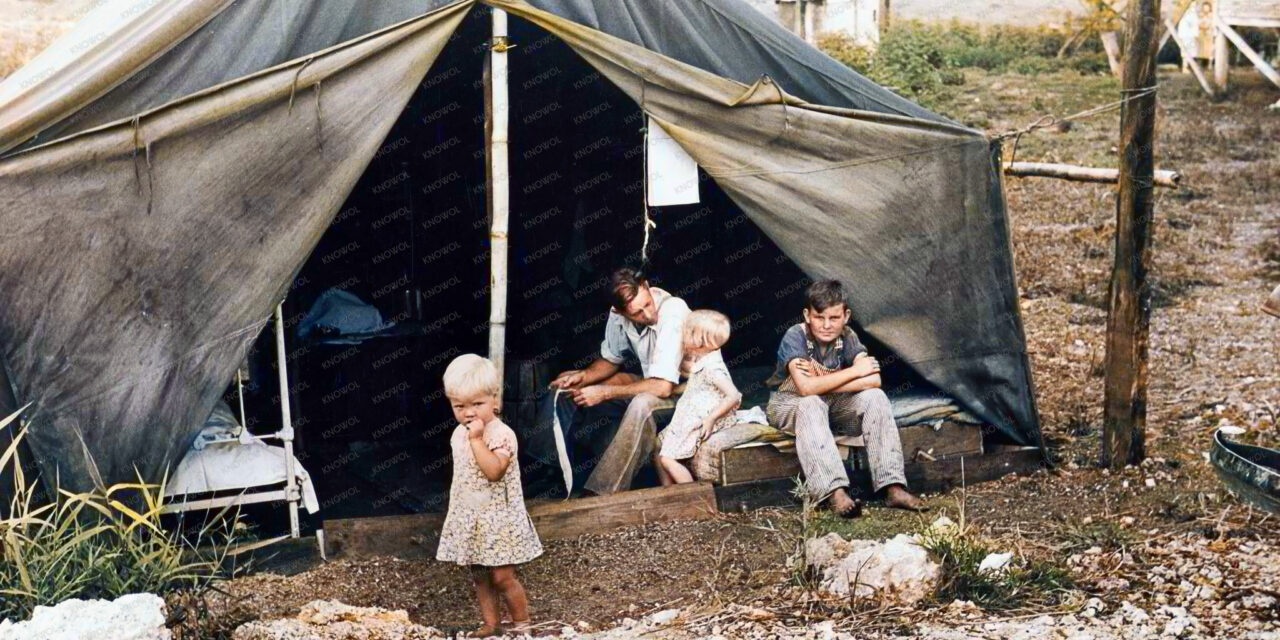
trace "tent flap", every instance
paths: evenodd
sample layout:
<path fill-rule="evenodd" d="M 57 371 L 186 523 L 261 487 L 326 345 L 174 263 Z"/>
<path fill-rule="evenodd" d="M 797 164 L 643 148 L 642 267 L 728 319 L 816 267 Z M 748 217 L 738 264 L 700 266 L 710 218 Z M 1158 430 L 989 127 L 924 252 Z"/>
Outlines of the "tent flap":
<path fill-rule="evenodd" d="M 4 358 L 20 400 L 34 402 L 27 415 L 30 445 L 45 472 L 73 489 L 134 479 L 135 471 L 154 481 L 187 449 L 248 348 L 427 71 L 471 5 L 465 2 L 402 24 L 374 36 L 262 73 L 127 121 L 15 155 L 0 163 L 0 217 L 5 223 L 0 240 L 0 332 Z"/>

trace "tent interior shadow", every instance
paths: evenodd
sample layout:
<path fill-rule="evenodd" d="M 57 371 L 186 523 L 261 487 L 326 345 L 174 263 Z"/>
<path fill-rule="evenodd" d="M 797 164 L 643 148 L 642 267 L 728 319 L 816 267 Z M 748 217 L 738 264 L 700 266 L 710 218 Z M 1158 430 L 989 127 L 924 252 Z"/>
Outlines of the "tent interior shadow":
<path fill-rule="evenodd" d="M 487 352 L 489 260 L 485 186 L 483 63 L 488 37 L 488 13 L 474 9 L 445 48 L 299 273 L 285 302 L 291 404 L 299 457 L 315 481 L 323 510 L 309 517 L 312 528 L 322 519 L 445 511 L 451 467 L 448 440 L 455 425 L 440 379 L 454 355 Z M 549 33 L 515 16 L 511 17 L 511 203 L 506 377 L 503 418 L 520 434 L 531 427 L 533 400 L 555 372 L 583 366 L 597 354 L 609 303 L 608 275 L 617 266 L 640 266 L 644 207 L 644 118 L 639 106 Z M 654 284 L 684 298 L 692 308 L 712 308 L 727 314 L 735 324 L 724 355 L 749 406 L 768 400 L 765 386 L 781 334 L 799 319 L 808 277 L 701 171 L 699 204 L 655 208 L 646 269 Z M 393 334 L 347 345 L 299 339 L 295 328 L 321 294 L 332 287 L 349 291 L 398 325 Z M 250 351 L 244 396 L 248 427 L 256 433 L 278 429 L 280 409 L 272 330 L 269 324 Z M 884 363 L 885 388 L 933 388 L 876 342 L 862 337 Z M 282 524 L 285 510 L 274 505 L 245 508 L 265 531 Z M 232 408 L 238 403 L 234 382 L 225 397 Z M 636 486 L 654 481 L 642 475 Z"/>

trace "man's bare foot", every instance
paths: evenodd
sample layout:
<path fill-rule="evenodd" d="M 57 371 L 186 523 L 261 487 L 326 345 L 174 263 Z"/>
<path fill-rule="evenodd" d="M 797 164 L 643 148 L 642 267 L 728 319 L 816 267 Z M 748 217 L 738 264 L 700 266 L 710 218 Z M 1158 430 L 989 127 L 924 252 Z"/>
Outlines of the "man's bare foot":
<path fill-rule="evenodd" d="M 886 488 L 886 506 L 890 507 L 919 512 L 927 511 L 929 509 L 922 500 L 908 492 L 902 485 L 895 484 Z"/>
<path fill-rule="evenodd" d="M 846 489 L 840 488 L 831 494 L 827 502 L 832 511 L 844 518 L 855 518 L 862 516 L 862 507 L 861 502 L 850 497 Z"/>

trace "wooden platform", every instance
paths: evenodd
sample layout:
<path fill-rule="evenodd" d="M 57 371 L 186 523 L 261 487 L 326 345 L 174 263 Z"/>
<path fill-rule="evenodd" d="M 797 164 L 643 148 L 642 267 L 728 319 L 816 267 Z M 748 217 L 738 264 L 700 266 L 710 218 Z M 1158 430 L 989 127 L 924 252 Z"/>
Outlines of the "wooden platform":
<path fill-rule="evenodd" d="M 1035 447 L 1021 447 L 984 454 L 965 455 L 932 462 L 908 462 L 905 467 L 908 484 L 915 493 L 938 493 L 962 486 L 991 481 L 1012 473 L 1031 473 L 1042 468 L 1045 464 L 1041 451 Z M 718 508 L 723 512 L 739 512 L 766 507 L 793 507 L 800 501 L 792 494 L 797 485 L 794 477 L 747 482 L 715 488 Z M 864 469 L 849 469 L 852 488 L 862 498 L 870 498 L 872 493 L 869 473 Z"/>
<path fill-rule="evenodd" d="M 794 507 L 798 502 L 794 495 L 795 477 L 782 477 L 714 487 L 708 482 L 628 491 L 609 496 L 557 501 L 530 501 L 527 505 L 536 529 L 543 540 L 572 538 L 583 534 L 608 532 L 619 527 L 656 522 L 711 519 L 719 512 L 736 512 L 770 506 Z M 324 524 L 326 557 L 331 558 L 359 558 L 387 555 L 410 559 L 433 559 L 444 514 L 417 514 L 413 515 L 327 520 Z M 905 469 L 909 485 L 917 492 L 941 492 L 965 484 L 974 484 L 999 478 L 1010 473 L 1030 473 L 1044 465 L 1041 451 L 1033 446 L 972 455 L 959 455 L 936 461 L 909 462 Z M 855 490 L 867 498 L 870 493 L 870 479 L 867 470 L 852 468 L 849 475 Z"/>
<path fill-rule="evenodd" d="M 944 421 L 936 428 L 929 425 L 915 425 L 899 429 L 904 457 L 907 463 L 945 460 L 965 456 L 980 455 L 983 451 L 982 428 L 976 425 Z M 799 462 L 795 454 L 793 441 L 787 441 L 782 449 L 772 443 L 750 443 L 721 452 L 720 486 L 782 478 L 793 478 L 801 473 Z M 861 438 L 836 439 L 842 458 L 849 459 L 853 469 L 865 467 L 865 454 L 861 447 Z"/>
<path fill-rule="evenodd" d="M 539 536 L 544 540 L 571 538 L 584 534 L 605 532 L 623 526 L 679 520 L 700 520 L 714 517 L 717 511 L 715 491 L 710 483 L 695 483 L 664 488 L 653 488 L 622 492 L 609 496 L 583 498 L 564 501 L 528 501 L 527 507 Z M 326 554 L 329 558 L 350 558 L 390 555 L 414 559 L 430 559 L 434 556 L 444 518 L 444 514 L 414 514 L 414 515 L 328 520 L 324 522 Z"/>

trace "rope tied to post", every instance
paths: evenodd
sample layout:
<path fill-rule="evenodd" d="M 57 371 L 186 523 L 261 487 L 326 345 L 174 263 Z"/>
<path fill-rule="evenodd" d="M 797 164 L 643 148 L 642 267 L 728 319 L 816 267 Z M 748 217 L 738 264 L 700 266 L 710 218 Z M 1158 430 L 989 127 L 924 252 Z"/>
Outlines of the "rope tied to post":
<path fill-rule="evenodd" d="M 1148 87 L 1133 89 L 1119 89 L 1122 95 L 1127 94 L 1122 99 L 1065 116 L 1058 117 L 1048 113 L 1025 127 L 1004 132 L 992 137 L 996 141 L 1003 141 L 1010 138 L 1014 140 L 1010 155 L 1010 163 L 1015 159 L 1019 143 L 1022 136 L 1040 130 L 1052 127 L 1061 123 L 1084 119 L 1121 108 L 1129 102 L 1157 93 L 1158 87 L 1154 85 Z"/>

